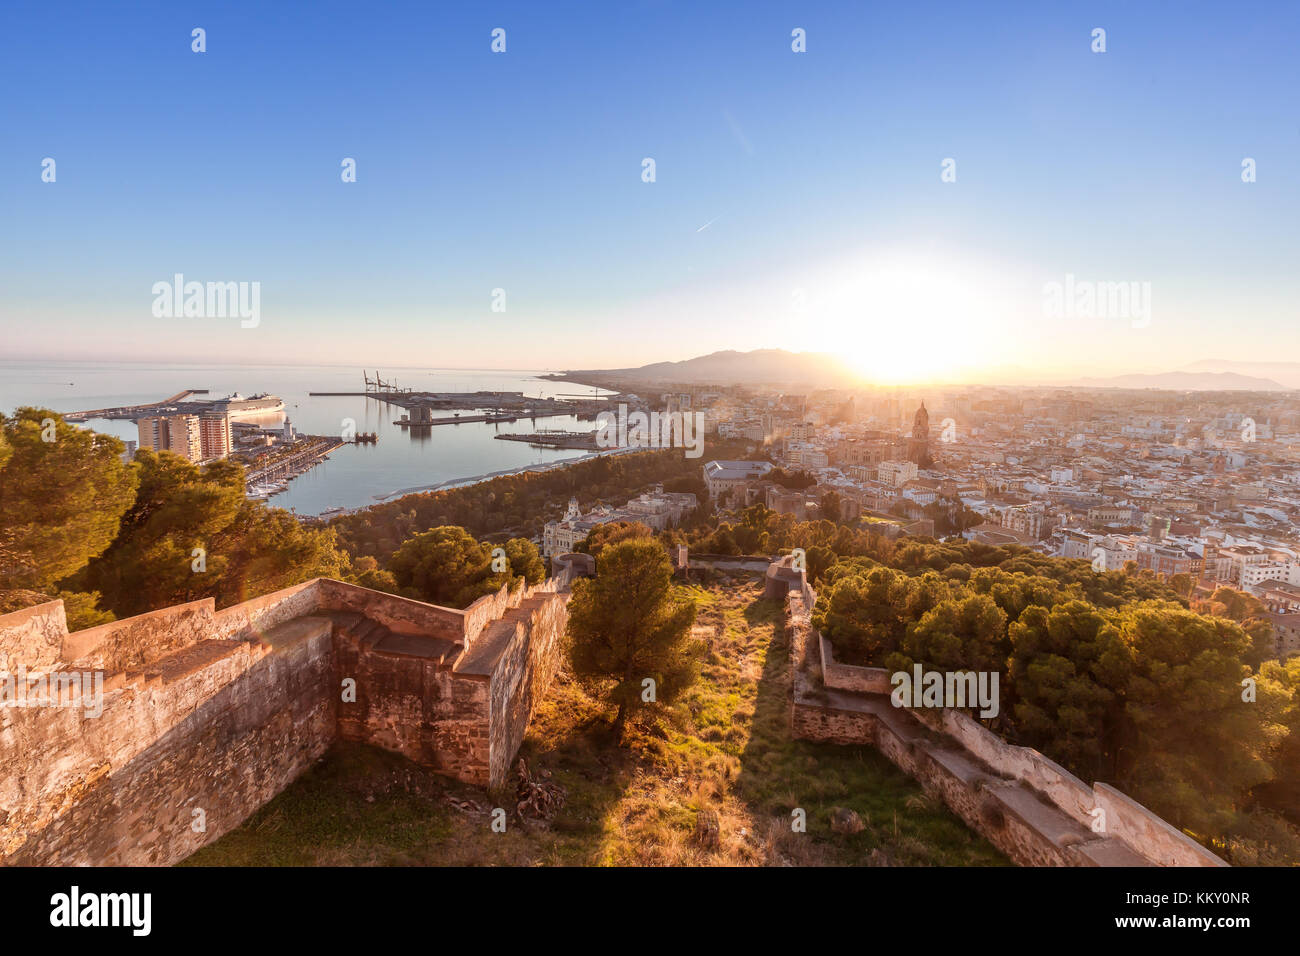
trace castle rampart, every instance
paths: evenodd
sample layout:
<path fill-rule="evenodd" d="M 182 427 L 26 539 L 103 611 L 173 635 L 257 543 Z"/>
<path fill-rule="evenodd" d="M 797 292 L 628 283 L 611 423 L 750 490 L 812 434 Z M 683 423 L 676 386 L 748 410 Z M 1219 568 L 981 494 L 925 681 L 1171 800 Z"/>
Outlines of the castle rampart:
<path fill-rule="evenodd" d="M 209 598 L 69 634 L 60 600 L 0 616 L 0 671 L 22 671 L 33 688 L 48 674 L 98 673 L 103 681 L 98 709 L 88 705 L 0 707 L 0 758 L 7 770 L 0 783 L 0 861 L 11 864 L 172 864 L 234 828 L 296 778 L 340 738 L 382 746 L 470 784 L 503 786 L 537 700 L 555 674 L 566 616 L 567 571 L 535 587 L 503 588 L 461 611 L 418 602 L 328 579 L 317 579 L 217 611 Z"/>
<path fill-rule="evenodd" d="M 795 738 L 855 745 L 871 744 L 1014 861 L 1022 865 L 1087 866 L 1227 866 L 1222 859 L 1116 789 L 1101 782 L 1089 786 L 1036 750 L 1007 743 L 960 710 L 949 708 L 898 708 L 892 704 L 890 674 L 886 669 L 851 666 L 834 661 L 830 642 L 811 625 L 811 611 L 817 597 L 801 572 L 794 572 L 785 557 L 769 572 L 767 595 L 786 600 L 786 622 L 791 641 L 791 726 Z"/>

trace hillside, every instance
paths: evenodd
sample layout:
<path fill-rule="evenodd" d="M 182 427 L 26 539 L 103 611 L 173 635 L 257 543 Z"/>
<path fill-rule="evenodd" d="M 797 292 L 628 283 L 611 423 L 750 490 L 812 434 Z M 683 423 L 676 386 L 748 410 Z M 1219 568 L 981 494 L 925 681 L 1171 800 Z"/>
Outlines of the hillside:
<path fill-rule="evenodd" d="M 722 580 L 716 587 L 690 589 L 701 605 L 697 624 L 708 637 L 709 653 L 700 679 L 670 719 L 618 747 L 609 727 L 610 712 L 563 672 L 535 715 L 520 753 L 534 775 L 545 774 L 567 792 L 564 804 L 548 823 L 521 824 L 513 818 L 502 835 L 490 831 L 491 808 L 514 805 L 513 794 L 490 794 L 452 782 L 393 754 L 355 744 L 342 744 L 234 831 L 190 857 L 185 865 L 984 865 L 1006 863 L 999 853 L 874 749 L 797 741 L 790 738 L 788 644 L 778 602 L 763 600 L 756 580 Z M 719 840 L 713 848 L 700 845 L 695 836 L 697 815 L 709 809 L 719 815 Z M 848 835 L 830 830 L 833 807 L 852 809 L 866 827 Z M 807 813 L 807 833 L 792 832 L 790 811 L 799 806 Z"/>
<path fill-rule="evenodd" d="M 851 385 L 860 379 L 835 357 L 827 354 L 807 352 L 796 353 L 778 349 L 763 349 L 746 352 L 728 350 L 677 362 L 661 362 L 635 368 L 572 370 L 565 373 L 565 377 L 578 380 L 596 379 L 629 383 L 734 384 L 754 384 L 823 387 Z"/>

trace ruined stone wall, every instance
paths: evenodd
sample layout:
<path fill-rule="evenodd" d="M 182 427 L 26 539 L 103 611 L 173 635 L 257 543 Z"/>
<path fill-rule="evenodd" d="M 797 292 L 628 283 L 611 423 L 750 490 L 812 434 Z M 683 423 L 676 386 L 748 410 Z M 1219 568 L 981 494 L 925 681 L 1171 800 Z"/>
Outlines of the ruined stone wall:
<path fill-rule="evenodd" d="M 356 701 L 339 704 L 339 732 L 342 739 L 363 742 L 402 754 L 414 761 L 467 782 L 486 784 L 489 755 L 487 732 L 489 721 L 487 681 L 454 675 L 451 665 L 437 659 L 392 653 L 361 646 L 347 629 L 338 631 L 338 676 L 356 680 Z"/>
<path fill-rule="evenodd" d="M 4 615 L 6 626 L 0 629 L 0 671 L 14 672 L 20 664 L 30 669 L 46 669 L 61 660 L 63 642 L 67 632 L 65 611 L 62 600 L 55 600 Z"/>
<path fill-rule="evenodd" d="M 144 670 L 111 676 L 101 716 L 93 718 L 76 708 L 0 709 L 0 760 L 7 769 L 0 783 L 0 859 L 9 864 L 140 865 L 174 863 L 238 825 L 318 759 L 335 735 L 334 695 L 326 693 L 334 672 L 329 621 L 320 621 L 292 645 L 273 652 L 266 644 L 218 639 L 198 642 L 150 663 Z"/>
<path fill-rule="evenodd" d="M 565 599 L 554 591 L 554 580 L 531 587 L 506 588 L 478 600 L 465 611 L 463 653 L 427 659 L 407 653 L 391 653 L 363 643 L 345 627 L 339 631 L 339 674 L 357 679 L 357 701 L 341 704 L 339 723 L 342 739 L 361 741 L 402 753 L 409 758 L 470 784 L 496 788 L 506 783 L 510 761 L 521 744 L 535 704 L 550 683 L 559 664 L 560 641 L 566 622 Z"/>
<path fill-rule="evenodd" d="M 906 709 L 892 707 L 887 688 L 875 693 L 876 677 L 837 671 L 825 640 L 810 623 L 809 587 L 792 584 L 787 589 L 787 626 L 790 637 L 792 734 L 797 738 L 857 745 L 870 744 L 941 800 L 970 826 L 1020 865 L 1083 866 L 1112 865 L 1225 866 L 1223 860 L 1114 788 L 1100 782 L 1091 787 L 1037 751 L 1007 743 L 961 711 L 946 709 Z M 1093 830 L 1097 808 L 1104 812 L 1104 826 L 1098 833 Z M 823 662 L 832 663 L 832 679 L 824 680 Z"/>
<path fill-rule="evenodd" d="M 0 707 L 0 864 L 169 864 L 236 827 L 319 758 L 338 736 L 382 746 L 469 783 L 500 786 L 535 705 L 557 668 L 566 601 L 553 581 L 492 595 L 466 612 L 428 605 L 335 581 L 317 579 L 219 611 L 208 599 L 68 634 L 61 601 L 0 616 L 0 669 L 97 671 L 103 676 L 102 712 L 94 717 L 80 707 Z M 357 703 L 342 701 L 342 677 L 356 678 Z"/>
<path fill-rule="evenodd" d="M 871 715 L 853 711 L 838 711 L 822 705 L 809 706 L 803 703 L 796 703 L 792 709 L 792 729 L 794 738 L 848 745 L 860 745 L 876 742 L 875 718 Z"/>
<path fill-rule="evenodd" d="M 820 656 L 823 682 L 827 687 L 861 693 L 891 693 L 893 689 L 890 679 L 890 672 L 883 668 L 868 667 L 845 664 L 834 660 L 832 644 L 824 635 L 818 634 L 816 642 Z"/>
<path fill-rule="evenodd" d="M 504 621 L 511 629 L 510 638 L 491 675 L 490 688 L 492 722 L 490 728 L 490 782 L 494 786 L 507 779 L 510 761 L 521 745 L 534 708 L 550 686 L 559 667 L 564 633 L 567 622 L 566 598 L 558 594 L 539 593 L 520 605 L 513 622 L 508 614 Z"/>
<path fill-rule="evenodd" d="M 68 634 L 61 657 L 75 667 L 117 673 L 139 668 L 148 662 L 213 636 L 215 629 L 214 601 L 209 598 L 147 613 Z"/>

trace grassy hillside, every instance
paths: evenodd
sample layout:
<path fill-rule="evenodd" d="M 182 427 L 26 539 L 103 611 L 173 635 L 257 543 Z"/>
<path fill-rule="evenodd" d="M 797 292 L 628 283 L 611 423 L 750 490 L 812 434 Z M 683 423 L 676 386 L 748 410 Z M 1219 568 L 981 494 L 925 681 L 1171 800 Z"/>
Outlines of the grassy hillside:
<path fill-rule="evenodd" d="M 192 865 L 867 865 L 961 865 L 1006 864 L 1002 856 L 873 749 L 796 742 L 789 738 L 787 647 L 778 603 L 762 600 L 759 584 L 748 581 L 693 591 L 701 604 L 697 624 L 711 645 L 701 681 L 659 726 L 639 733 L 620 749 L 608 729 L 612 714 L 563 673 L 533 721 L 521 753 L 534 773 L 545 771 L 567 791 L 567 802 L 548 825 L 511 822 L 503 835 L 489 829 L 493 806 L 514 807 L 513 793 L 487 795 L 432 774 L 396 755 L 359 745 L 337 745 L 320 763 L 238 829 L 185 861 Z M 695 839 L 696 816 L 701 809 L 717 811 L 721 828 L 717 847 L 705 848 Z M 856 810 L 866 827 L 852 836 L 831 832 L 830 813 L 833 806 Z M 799 806 L 807 812 L 807 833 L 791 832 L 791 810 Z"/>

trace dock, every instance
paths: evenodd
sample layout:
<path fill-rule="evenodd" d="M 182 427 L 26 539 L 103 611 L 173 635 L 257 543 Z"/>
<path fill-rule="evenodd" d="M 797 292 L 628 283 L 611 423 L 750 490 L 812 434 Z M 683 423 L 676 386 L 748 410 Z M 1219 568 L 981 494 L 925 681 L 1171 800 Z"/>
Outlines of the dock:
<path fill-rule="evenodd" d="M 542 431 L 535 433 L 505 433 L 494 435 L 495 439 L 525 442 L 540 447 L 582 450 L 593 450 L 597 447 L 595 432 Z"/>
<path fill-rule="evenodd" d="M 65 413 L 62 417 L 68 422 L 80 422 L 90 418 L 122 419 L 142 417 L 180 402 L 192 395 L 209 394 L 209 389 L 187 389 L 157 402 Z"/>
<path fill-rule="evenodd" d="M 540 415 L 530 414 L 516 414 L 512 413 L 502 414 L 487 413 L 487 414 L 442 417 L 412 420 L 404 418 L 391 423 L 404 428 L 416 428 L 443 425 L 467 423 L 490 423 L 513 422 L 523 418 L 532 418 L 555 417 L 555 415 L 565 413 L 545 413 Z"/>

